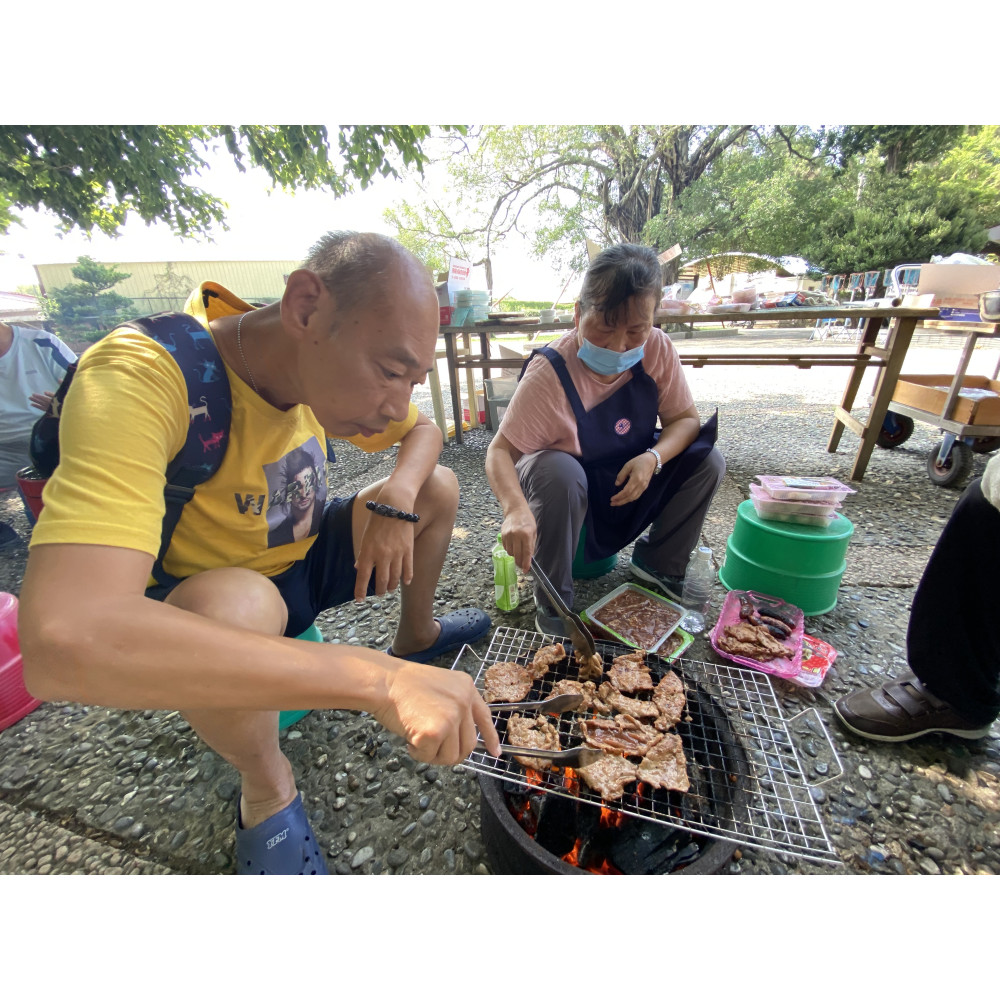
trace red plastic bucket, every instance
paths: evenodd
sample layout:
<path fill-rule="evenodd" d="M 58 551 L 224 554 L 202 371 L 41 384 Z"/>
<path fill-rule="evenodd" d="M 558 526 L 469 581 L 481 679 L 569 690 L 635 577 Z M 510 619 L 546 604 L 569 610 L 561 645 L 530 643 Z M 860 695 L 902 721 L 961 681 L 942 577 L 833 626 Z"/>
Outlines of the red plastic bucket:
<path fill-rule="evenodd" d="M 18 599 L 9 593 L 0 593 L 0 730 L 5 729 L 25 716 L 41 704 L 40 700 L 32 697 L 24 687 L 22 664 L 17 628 Z"/>
<path fill-rule="evenodd" d="M 34 525 L 43 507 L 42 494 L 44 487 L 48 480 L 40 476 L 31 466 L 19 470 L 16 474 L 17 487 L 27 512 L 29 522 Z"/>

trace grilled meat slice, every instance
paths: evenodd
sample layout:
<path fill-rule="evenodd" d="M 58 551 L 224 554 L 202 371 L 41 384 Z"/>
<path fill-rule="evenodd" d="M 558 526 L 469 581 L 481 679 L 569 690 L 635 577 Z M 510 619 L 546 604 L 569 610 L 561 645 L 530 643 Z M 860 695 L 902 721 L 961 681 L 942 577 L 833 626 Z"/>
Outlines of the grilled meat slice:
<path fill-rule="evenodd" d="M 506 741 L 510 745 L 552 750 L 560 750 L 558 730 L 543 716 L 528 717 L 514 714 L 508 719 Z M 552 768 L 552 761 L 545 758 L 523 757 L 515 755 L 515 759 L 526 768 L 538 770 Z"/>
<path fill-rule="evenodd" d="M 551 667 L 567 658 L 567 654 L 564 645 L 560 642 L 540 648 L 535 654 L 529 670 L 537 680 L 544 677 Z"/>
<path fill-rule="evenodd" d="M 579 670 L 578 676 L 580 681 L 599 681 L 603 675 L 603 661 L 601 655 L 596 653 L 590 656 L 588 656 L 578 649 L 574 649 L 574 659 L 578 666 Z"/>
<path fill-rule="evenodd" d="M 490 703 L 499 702 L 516 702 L 526 698 L 534 682 L 534 677 L 525 666 L 512 662 L 501 662 L 487 668 L 484 677 L 485 700 Z"/>
<path fill-rule="evenodd" d="M 597 690 L 598 697 L 607 706 L 609 715 L 612 711 L 632 716 L 637 719 L 656 719 L 660 713 L 658 706 L 652 701 L 642 700 L 625 695 L 609 682 L 604 681 Z"/>
<path fill-rule="evenodd" d="M 582 712 L 588 711 L 593 707 L 596 694 L 595 684 L 591 681 L 582 682 L 569 679 L 564 679 L 553 684 L 550 694 L 552 696 L 563 694 L 580 694 L 584 699 L 575 711 Z"/>
<path fill-rule="evenodd" d="M 625 791 L 625 786 L 636 780 L 637 769 L 635 765 L 623 757 L 611 754 L 604 754 L 599 760 L 585 767 L 579 767 L 575 769 L 589 787 L 604 799 L 613 800 L 621 798 Z"/>
<path fill-rule="evenodd" d="M 787 657 L 790 651 L 770 634 L 765 626 L 740 622 L 725 627 L 722 634 L 717 641 L 719 647 L 726 652 L 764 662 L 777 658 Z"/>
<path fill-rule="evenodd" d="M 634 694 L 641 691 L 653 691 L 654 685 L 649 669 L 646 665 L 643 651 L 638 650 L 633 653 L 627 654 L 614 658 L 609 675 L 610 681 L 618 690 L 628 694 Z"/>
<path fill-rule="evenodd" d="M 674 733 L 666 733 L 662 739 L 645 757 L 638 767 L 637 771 L 638 779 L 657 788 L 685 792 L 689 790 L 690 785 L 680 737 Z"/>
<path fill-rule="evenodd" d="M 656 729 L 664 732 L 676 725 L 682 716 L 686 700 L 683 684 L 680 677 L 672 670 L 667 670 L 653 691 L 653 702 L 659 710 L 659 717 L 653 722 Z"/>
<path fill-rule="evenodd" d="M 644 756 L 664 737 L 654 729 L 625 714 L 618 714 L 613 720 L 601 719 L 582 720 L 580 726 L 587 744 L 598 749 L 634 756 Z"/>

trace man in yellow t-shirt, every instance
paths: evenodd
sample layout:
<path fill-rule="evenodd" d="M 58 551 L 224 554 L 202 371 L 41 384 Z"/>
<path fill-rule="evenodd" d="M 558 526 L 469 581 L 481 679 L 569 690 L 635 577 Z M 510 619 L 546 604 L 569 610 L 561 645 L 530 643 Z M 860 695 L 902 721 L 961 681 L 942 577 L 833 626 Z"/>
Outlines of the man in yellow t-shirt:
<path fill-rule="evenodd" d="M 181 447 L 205 399 L 192 399 L 169 349 L 130 329 L 115 331 L 84 354 L 61 414 L 59 466 L 47 486 L 21 593 L 20 632 L 26 683 L 38 697 L 128 708 L 178 708 L 205 741 L 242 773 L 242 794 L 237 819 L 237 862 L 240 873 L 325 873 L 325 866 L 278 738 L 278 712 L 306 707 L 365 710 L 405 740 L 417 760 L 450 765 L 468 756 L 480 731 L 491 753 L 500 749 L 489 711 L 467 675 L 424 665 L 430 660 L 485 635 L 491 624 L 484 612 L 469 607 L 434 618 L 433 599 L 457 512 L 458 484 L 452 472 L 438 465 L 442 434 L 411 402 L 411 392 L 434 365 L 439 305 L 424 267 L 397 243 L 375 234 L 329 233 L 314 246 L 304 266 L 290 274 L 281 301 L 255 310 L 220 286 L 206 281 L 191 298 L 185 310 L 211 333 L 230 383 L 233 405 L 229 442 L 220 467 L 186 505 L 162 564 L 177 584 L 156 584 L 150 572 L 159 549 L 167 465 Z M 389 651 L 295 641 L 321 610 L 401 587 L 401 621 Z M 350 439 L 371 452 L 400 442 L 394 472 L 351 497 L 326 499 L 325 436 Z"/>

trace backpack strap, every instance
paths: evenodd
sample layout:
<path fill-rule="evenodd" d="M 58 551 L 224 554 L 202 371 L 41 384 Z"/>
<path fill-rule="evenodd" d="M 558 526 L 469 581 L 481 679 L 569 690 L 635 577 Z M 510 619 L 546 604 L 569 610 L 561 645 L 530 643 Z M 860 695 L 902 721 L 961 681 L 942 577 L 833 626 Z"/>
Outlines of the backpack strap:
<path fill-rule="evenodd" d="M 209 332 L 194 318 L 184 313 L 168 312 L 122 324 L 150 337 L 170 352 L 185 379 L 188 400 L 189 424 L 185 442 L 166 470 L 166 484 L 164 490 L 165 512 L 162 524 L 160 548 L 152 570 L 153 577 L 162 585 L 176 584 L 179 580 L 164 571 L 162 563 L 186 503 L 193 497 L 195 487 L 211 478 L 221 465 L 228 444 L 232 410 L 231 389 L 220 354 Z"/>
<path fill-rule="evenodd" d="M 74 361 L 68 366 L 66 374 L 50 400 L 46 410 L 33 426 L 29 440 L 29 456 L 35 470 L 42 479 L 50 478 L 59 462 L 59 430 L 62 407 L 77 369 L 78 362 Z"/>

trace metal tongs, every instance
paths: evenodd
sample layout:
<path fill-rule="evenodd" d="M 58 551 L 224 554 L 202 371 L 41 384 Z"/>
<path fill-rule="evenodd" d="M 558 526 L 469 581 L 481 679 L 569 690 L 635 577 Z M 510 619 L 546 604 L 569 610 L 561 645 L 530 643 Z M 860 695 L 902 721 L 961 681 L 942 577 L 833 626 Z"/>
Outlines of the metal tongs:
<path fill-rule="evenodd" d="M 545 574 L 539 567 L 537 563 L 533 558 L 531 565 L 531 571 L 551 602 L 561 620 L 565 623 L 574 649 L 589 657 L 596 655 L 596 646 L 593 637 L 580 617 L 567 606 Z"/>
<path fill-rule="evenodd" d="M 500 751 L 502 756 L 516 756 L 546 759 L 563 766 L 577 766 L 582 767 L 595 762 L 602 756 L 602 752 L 583 745 L 563 750 L 550 750 L 505 744 L 500 744 Z M 581 704 L 583 695 L 568 693 L 551 697 L 542 701 L 532 701 L 508 703 L 493 703 L 489 706 L 492 711 L 535 711 L 556 714 L 573 710 Z M 475 750 L 486 750 L 485 745 L 480 739 L 476 745 Z"/>

